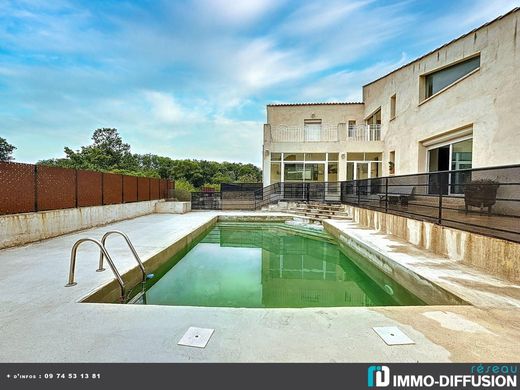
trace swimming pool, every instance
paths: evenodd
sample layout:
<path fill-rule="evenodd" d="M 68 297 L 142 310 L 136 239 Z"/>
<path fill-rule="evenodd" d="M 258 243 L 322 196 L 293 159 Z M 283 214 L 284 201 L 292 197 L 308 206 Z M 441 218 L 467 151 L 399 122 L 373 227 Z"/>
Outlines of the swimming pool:
<path fill-rule="evenodd" d="M 422 301 L 379 270 L 375 278 L 373 269 L 368 273 L 352 262 L 342 251 L 333 237 L 326 232 L 279 223 L 225 223 L 219 222 L 193 247 L 187 249 L 181 258 L 177 257 L 171 259 L 166 268 L 135 302 L 142 304 L 188 306 L 267 308 L 369 306 L 424 305 Z"/>

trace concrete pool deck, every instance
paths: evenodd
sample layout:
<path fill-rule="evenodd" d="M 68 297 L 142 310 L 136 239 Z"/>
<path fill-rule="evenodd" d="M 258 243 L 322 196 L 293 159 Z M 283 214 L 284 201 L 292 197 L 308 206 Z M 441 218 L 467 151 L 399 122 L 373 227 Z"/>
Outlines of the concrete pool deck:
<path fill-rule="evenodd" d="M 76 239 L 87 237 L 99 238 L 108 230 L 120 230 L 128 233 L 142 259 L 146 259 L 218 216 L 234 216 L 277 217 L 285 214 L 250 212 L 212 212 L 182 214 L 152 214 L 15 248 L 0 250 L 0 278 L 2 289 L 0 300 L 0 362 L 277 362 L 374 362 L 517 361 L 518 357 L 517 345 L 520 338 L 520 309 L 515 307 L 435 306 L 408 307 L 276 309 L 214 308 L 78 303 L 83 297 L 114 278 L 110 271 L 95 273 L 99 251 L 92 245 L 82 246 L 79 253 L 76 274 L 77 287 L 65 288 L 68 273 L 70 250 Z M 214 328 L 215 332 L 205 349 L 178 346 L 177 342 L 190 326 Z M 415 345 L 387 346 L 371 328 L 375 326 L 398 326 L 415 341 Z M 134 267 L 135 263 L 123 241 L 112 237 L 108 245 L 115 261 L 122 273 Z"/>

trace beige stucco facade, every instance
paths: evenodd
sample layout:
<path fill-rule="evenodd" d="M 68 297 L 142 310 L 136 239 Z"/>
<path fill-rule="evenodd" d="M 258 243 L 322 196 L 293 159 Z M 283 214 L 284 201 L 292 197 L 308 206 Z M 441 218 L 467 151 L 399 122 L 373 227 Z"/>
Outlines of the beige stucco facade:
<path fill-rule="evenodd" d="M 272 153 L 294 153 L 299 152 L 316 153 L 339 152 L 338 180 L 347 180 L 347 161 L 352 152 L 380 152 L 382 160 L 381 169 L 377 175 L 406 174 L 429 171 L 429 150 L 465 140 L 472 139 L 470 164 L 473 168 L 516 164 L 520 162 L 520 10 L 515 10 L 455 40 L 363 87 L 363 103 L 267 105 L 267 122 L 264 128 L 263 167 L 265 185 L 272 183 L 270 175 Z M 476 57 L 480 58 L 479 66 L 427 98 L 425 90 L 426 76 Z M 379 111 L 376 134 L 367 124 L 366 136 L 358 137 L 365 123 L 376 123 L 370 116 Z M 312 125 L 316 126 L 321 119 L 322 136 L 315 135 Z M 350 121 L 356 121 L 355 138 L 349 131 Z M 394 172 L 390 171 L 390 161 L 394 162 Z M 337 140 L 334 132 L 337 127 Z"/>

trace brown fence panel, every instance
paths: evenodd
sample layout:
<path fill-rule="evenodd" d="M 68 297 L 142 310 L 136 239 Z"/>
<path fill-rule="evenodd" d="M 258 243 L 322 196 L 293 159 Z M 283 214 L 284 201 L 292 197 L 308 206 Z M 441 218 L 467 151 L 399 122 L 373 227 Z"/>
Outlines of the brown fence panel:
<path fill-rule="evenodd" d="M 122 193 L 123 189 L 122 180 L 122 175 L 117 174 L 103 173 L 103 204 L 105 205 L 122 203 Z"/>
<path fill-rule="evenodd" d="M 165 179 L 160 179 L 159 188 L 160 194 L 160 198 L 162 199 L 167 198 L 167 180 Z"/>
<path fill-rule="evenodd" d="M 127 175 L 123 176 L 123 201 L 124 203 L 135 202 L 138 200 L 138 178 L 134 176 L 125 176 Z"/>
<path fill-rule="evenodd" d="M 160 199 L 160 180 L 158 179 L 153 178 L 151 179 L 150 180 L 150 198 L 151 200 L 155 200 Z"/>
<path fill-rule="evenodd" d="M 149 179 L 144 177 L 139 177 L 138 180 L 138 201 L 146 201 L 150 200 L 150 190 Z"/>
<path fill-rule="evenodd" d="M 61 209 L 72 208 L 76 207 L 76 171 L 72 169 L 39 165 L 37 167 L 36 181 L 37 205 L 38 211 Z"/>
<path fill-rule="evenodd" d="M 77 173 L 77 205 L 80 207 L 97 206 L 102 205 L 103 200 L 102 187 L 102 173 L 98 172 L 78 170 Z"/>
<path fill-rule="evenodd" d="M 34 165 L 14 163 L 2 163 L 0 165 L 0 214 L 11 214 L 29 212 L 35 211 L 35 186 Z"/>

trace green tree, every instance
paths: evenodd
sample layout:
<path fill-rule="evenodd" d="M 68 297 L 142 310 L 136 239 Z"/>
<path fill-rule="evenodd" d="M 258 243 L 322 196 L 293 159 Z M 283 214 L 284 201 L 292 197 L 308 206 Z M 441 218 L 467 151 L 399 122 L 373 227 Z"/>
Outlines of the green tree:
<path fill-rule="evenodd" d="M 130 175 L 166 178 L 172 178 L 183 187 L 186 182 L 189 186 L 181 189 L 186 192 L 207 185 L 218 185 L 222 183 L 241 182 L 260 182 L 262 178 L 261 170 L 252 164 L 248 164 L 187 159 L 177 160 L 152 154 L 132 154 L 130 145 L 124 142 L 116 129 L 110 128 L 102 128 L 94 131 L 91 145 L 81 147 L 80 150 L 73 150 L 68 147 L 64 148 L 66 158 L 44 160 L 37 162 L 40 164 L 58 166 L 68 168 L 85 169 L 118 173 Z"/>
<path fill-rule="evenodd" d="M 15 149 L 17 149 L 15 146 L 7 142 L 7 140 L 1 137 L 0 138 L 0 161 L 10 161 L 14 160 L 12 154 Z"/>

